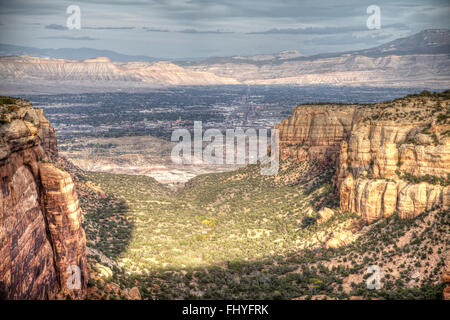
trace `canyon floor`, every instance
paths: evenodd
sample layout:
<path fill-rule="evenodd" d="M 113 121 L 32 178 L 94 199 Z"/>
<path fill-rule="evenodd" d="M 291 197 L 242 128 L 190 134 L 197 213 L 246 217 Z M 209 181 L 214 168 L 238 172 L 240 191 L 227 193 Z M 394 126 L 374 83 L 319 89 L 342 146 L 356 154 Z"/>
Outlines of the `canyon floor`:
<path fill-rule="evenodd" d="M 448 213 L 441 211 L 426 212 L 413 219 L 401 220 L 395 216 L 367 225 L 354 214 L 338 212 L 337 200 L 332 191 L 333 169 L 324 170 L 306 162 L 294 163 L 283 161 L 278 176 L 261 176 L 258 165 L 252 165 L 229 172 L 200 175 L 191 180 L 184 189 L 175 192 L 148 176 L 104 173 L 88 173 L 76 170 L 75 176 L 85 217 L 84 226 L 87 235 L 88 257 L 92 267 L 88 298 L 121 299 L 123 288 L 138 287 L 143 299 L 400 299 L 440 299 L 444 285 L 439 281 L 449 243 L 450 223 Z M 368 290 L 367 285 L 367 267 L 377 265 L 382 270 L 380 290 Z M 331 208 L 335 214 L 328 216 L 318 209 L 323 206 Z"/>

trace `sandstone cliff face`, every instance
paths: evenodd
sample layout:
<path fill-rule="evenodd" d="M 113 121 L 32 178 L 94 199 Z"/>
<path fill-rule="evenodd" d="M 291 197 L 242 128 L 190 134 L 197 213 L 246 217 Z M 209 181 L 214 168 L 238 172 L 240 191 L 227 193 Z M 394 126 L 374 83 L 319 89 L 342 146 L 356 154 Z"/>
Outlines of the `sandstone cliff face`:
<path fill-rule="evenodd" d="M 27 101 L 18 100 L 11 104 L 1 106 L 0 145 L 0 180 L 1 184 L 0 201 L 0 299 L 53 299 L 59 293 L 76 298 L 83 297 L 86 289 L 87 277 L 84 231 L 81 227 L 81 214 L 70 176 L 48 162 L 57 155 L 55 132 L 43 115 L 42 110 L 33 109 Z"/>
<path fill-rule="evenodd" d="M 72 295 L 78 298 L 82 298 L 85 292 L 81 289 L 86 287 L 87 282 L 86 237 L 83 229 L 81 225 L 82 221 L 82 215 L 77 196 L 72 179 L 69 174 L 55 167 L 51 164 L 44 164 L 39 165 L 39 170 L 41 181 L 43 202 L 45 209 L 45 214 L 55 258 L 55 265 L 62 291 L 66 294 Z M 79 281 L 80 289 L 72 290 L 68 285 L 68 281 Z M 72 274 L 81 270 L 79 279 L 72 279 Z M 73 269 L 73 265 L 80 270 Z"/>
<path fill-rule="evenodd" d="M 340 200 L 340 210 L 354 212 L 370 222 L 382 217 L 388 217 L 396 211 L 401 218 L 414 217 L 426 210 L 440 207 L 446 209 L 450 208 L 450 191 L 449 187 L 450 165 L 450 99 L 449 92 L 436 95 L 420 95 L 412 96 L 390 102 L 367 106 L 363 105 L 303 105 L 296 107 L 292 117 L 281 122 L 277 127 L 280 131 L 280 154 L 283 159 L 289 158 L 297 160 L 316 160 L 320 165 L 336 165 L 335 181 Z"/>
<path fill-rule="evenodd" d="M 356 113 L 356 106 L 349 105 L 344 108 L 329 104 L 331 105 L 303 105 L 296 107 L 292 117 L 284 120 L 274 128 L 279 129 L 280 149 L 280 156 L 282 160 L 290 158 L 299 161 L 307 160 L 312 161 L 318 161 L 320 164 L 327 165 L 335 162 L 342 141 L 346 140 L 351 129 L 353 117 Z"/>

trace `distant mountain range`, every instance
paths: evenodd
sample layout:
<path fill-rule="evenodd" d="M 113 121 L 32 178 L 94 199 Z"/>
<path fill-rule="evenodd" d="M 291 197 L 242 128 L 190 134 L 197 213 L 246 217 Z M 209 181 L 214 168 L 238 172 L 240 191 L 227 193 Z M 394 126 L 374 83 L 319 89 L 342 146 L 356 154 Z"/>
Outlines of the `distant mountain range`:
<path fill-rule="evenodd" d="M 119 89 L 137 87 L 187 85 L 251 84 L 336 85 L 427 87 L 443 89 L 450 87 L 450 29 L 433 29 L 423 31 L 409 37 L 398 39 L 370 49 L 340 53 L 305 56 L 293 49 L 272 55 L 239 56 L 207 59 L 199 61 L 184 62 L 153 61 L 148 57 L 134 57 L 118 54 L 111 51 L 92 51 L 92 53 L 106 53 L 103 57 L 92 59 L 60 59 L 24 56 L 12 56 L 0 58 L 0 74 L 3 80 L 0 91 L 7 91 L 12 88 L 27 90 L 31 88 L 38 91 L 37 87 L 47 85 L 57 88 L 63 82 L 75 87 L 90 91 L 105 86 L 115 86 Z M 78 49 L 81 51 L 71 53 L 74 57 L 78 54 L 85 57 L 88 49 Z M 0 53 L 4 53 L 4 47 L 0 46 Z M 57 50 L 50 53 L 56 54 Z"/>
<path fill-rule="evenodd" d="M 400 38 L 379 46 L 369 49 L 351 52 L 354 54 L 365 55 L 371 57 L 381 57 L 389 55 L 399 55 L 422 54 L 450 54 L 450 30 L 446 29 L 431 29 L 429 30 L 425 30 L 409 37 Z"/>
<path fill-rule="evenodd" d="M 405 86 L 426 86 L 448 88 L 450 83 L 450 30 L 444 29 L 430 29 L 418 33 L 409 37 L 398 39 L 370 49 L 337 53 L 322 54 L 311 56 L 298 56 L 282 58 L 278 55 L 262 60 L 249 57 L 236 57 L 214 58 L 193 62 L 181 62 L 177 64 L 189 70 L 211 72 L 219 76 L 236 79 L 237 81 L 249 84 L 296 84 L 300 85 L 319 84 L 344 85 Z"/>
<path fill-rule="evenodd" d="M 434 54 L 450 54 L 450 30 L 446 29 L 428 29 L 408 37 L 397 39 L 375 47 L 363 50 L 320 54 L 309 56 L 303 55 L 295 50 L 290 50 L 270 55 L 243 56 L 221 57 L 189 62 L 189 61 L 177 63 L 185 66 L 201 65 L 223 63 L 248 63 L 258 65 L 263 65 L 268 63 L 273 64 L 278 64 L 293 61 L 311 61 L 326 58 L 333 58 L 344 57 L 349 55 L 354 56 L 360 55 L 373 58 L 378 58 L 393 55 Z M 264 59 L 258 59 L 258 57 L 264 57 Z"/>
<path fill-rule="evenodd" d="M 0 56 L 27 56 L 42 57 L 73 60 L 83 60 L 96 57 L 107 57 L 113 61 L 121 62 L 142 61 L 155 61 L 159 59 L 141 55 L 134 56 L 122 54 L 109 50 L 101 50 L 90 48 L 63 48 L 55 49 L 49 48 L 45 49 L 5 44 L 0 44 Z"/>

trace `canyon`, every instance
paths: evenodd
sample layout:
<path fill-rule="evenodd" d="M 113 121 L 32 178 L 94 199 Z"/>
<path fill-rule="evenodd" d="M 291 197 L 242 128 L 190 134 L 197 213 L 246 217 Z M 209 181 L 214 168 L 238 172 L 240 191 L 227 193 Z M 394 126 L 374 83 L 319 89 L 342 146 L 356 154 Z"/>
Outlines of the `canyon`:
<path fill-rule="evenodd" d="M 40 109 L 33 108 L 27 100 L 2 97 L 0 124 L 0 299 L 100 299 L 104 297 L 132 299 L 149 298 L 229 297 L 237 293 L 253 299 L 281 295 L 288 298 L 317 292 L 310 279 L 330 277 L 331 267 L 340 265 L 330 278 L 341 277 L 343 288 L 334 280 L 328 280 L 333 289 L 322 289 L 326 293 L 343 299 L 358 295 L 350 284 L 357 280 L 364 287 L 365 281 L 361 272 L 369 260 L 386 264 L 386 268 L 412 273 L 406 285 L 385 282 L 386 289 L 381 297 L 389 298 L 404 289 L 419 290 L 443 290 L 439 279 L 448 283 L 448 271 L 442 272 L 448 228 L 450 157 L 450 94 L 449 90 L 439 93 L 423 92 L 386 102 L 370 104 L 350 104 L 328 103 L 297 105 L 291 116 L 274 127 L 279 130 L 281 166 L 279 174 L 272 177 L 261 176 L 258 165 L 251 165 L 234 171 L 201 175 L 189 181 L 182 189 L 174 193 L 152 178 L 138 175 L 84 172 L 59 156 L 56 133 Z M 257 277 L 261 282 L 271 276 L 276 273 L 281 288 L 289 288 L 286 293 L 249 289 L 255 282 L 242 280 L 229 288 L 229 277 Z M 303 285 L 292 285 L 293 271 L 323 262 L 330 269 L 304 272 L 315 277 L 299 275 L 298 280 Z M 192 267 L 199 280 L 214 271 L 216 280 L 224 284 L 208 293 L 210 282 L 195 281 L 188 275 Z M 287 254 L 293 250 L 300 257 L 276 260 L 285 267 L 275 269 L 270 259 L 275 252 Z M 253 267 L 247 262 L 227 261 L 229 249 L 237 257 L 265 258 Z M 422 264 L 408 255 L 411 250 L 426 260 Z M 192 288 L 179 291 L 180 284 L 187 281 Z M 398 279 L 404 275 L 395 271 L 391 274 Z M 444 298 L 448 298 L 448 287 L 444 292 Z M 417 231 L 423 240 L 416 240 Z"/>

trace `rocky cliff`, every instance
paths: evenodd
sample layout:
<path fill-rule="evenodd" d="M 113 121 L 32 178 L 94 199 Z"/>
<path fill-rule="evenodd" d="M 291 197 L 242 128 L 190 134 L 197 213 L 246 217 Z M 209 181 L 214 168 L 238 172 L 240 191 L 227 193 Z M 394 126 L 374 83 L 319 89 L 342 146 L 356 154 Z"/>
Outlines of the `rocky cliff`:
<path fill-rule="evenodd" d="M 446 91 L 440 94 L 423 93 L 388 102 L 370 105 L 335 105 L 331 104 L 311 105 L 302 105 L 295 108 L 293 115 L 276 126 L 280 131 L 280 154 L 282 158 L 314 161 L 323 166 L 336 165 L 336 172 L 334 178 L 337 192 L 340 199 L 340 210 L 356 213 L 369 222 L 392 215 L 395 211 L 402 218 L 413 217 L 427 210 L 440 207 L 446 209 L 450 208 L 450 92 Z"/>
<path fill-rule="evenodd" d="M 0 97 L 0 180 L 1 185 L 0 200 L 0 299 L 52 299 L 58 297 L 83 298 L 86 292 L 87 278 L 85 235 L 81 225 L 82 217 L 71 176 L 51 164 L 57 155 L 56 133 L 44 116 L 42 110 L 32 108 L 30 103 L 23 100 Z"/>
<path fill-rule="evenodd" d="M 316 161 L 322 165 L 328 165 L 336 162 L 341 143 L 348 138 L 353 122 L 353 117 L 356 113 L 356 105 L 348 105 L 342 106 L 323 104 L 325 105 L 302 105 L 295 108 L 293 116 L 282 121 L 281 124 L 274 126 L 279 129 L 280 143 L 280 156 L 282 160 L 288 159 Z"/>

